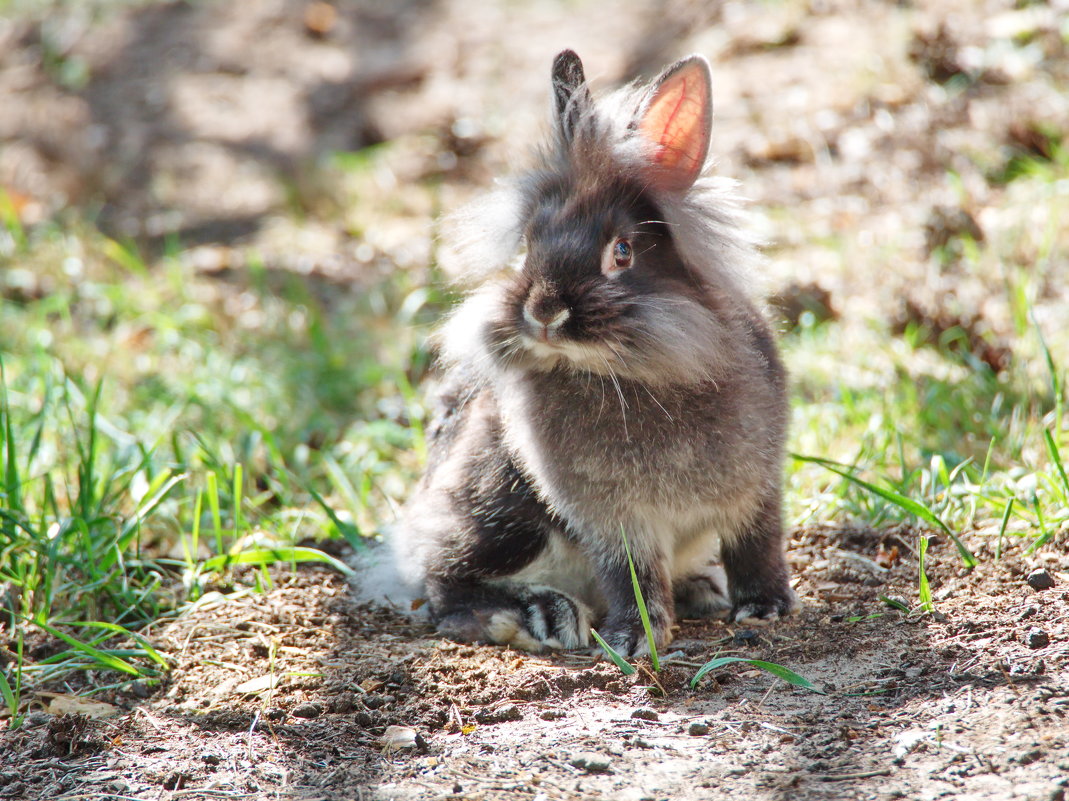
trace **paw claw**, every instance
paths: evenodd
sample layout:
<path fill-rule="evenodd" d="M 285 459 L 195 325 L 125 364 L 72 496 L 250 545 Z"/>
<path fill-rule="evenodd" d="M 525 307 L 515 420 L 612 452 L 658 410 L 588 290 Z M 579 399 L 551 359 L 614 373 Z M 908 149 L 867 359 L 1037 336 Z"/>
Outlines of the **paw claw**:
<path fill-rule="evenodd" d="M 731 609 L 729 619 L 736 623 L 749 626 L 766 626 L 779 619 L 788 616 L 793 613 L 796 607 L 796 601 L 793 593 L 784 597 L 738 603 Z"/>
<path fill-rule="evenodd" d="M 508 646 L 530 652 L 561 649 L 568 650 L 584 647 L 589 644 L 590 614 L 585 605 L 569 596 L 550 587 L 522 585 L 509 585 L 497 606 L 459 610 L 439 620 L 438 631 L 445 636 L 464 641 L 479 641 Z"/>

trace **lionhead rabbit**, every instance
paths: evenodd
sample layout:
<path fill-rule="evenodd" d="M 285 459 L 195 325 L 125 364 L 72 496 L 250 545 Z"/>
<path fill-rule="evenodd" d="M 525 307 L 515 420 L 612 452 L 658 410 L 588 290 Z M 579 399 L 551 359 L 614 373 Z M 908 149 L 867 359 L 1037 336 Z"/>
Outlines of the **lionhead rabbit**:
<path fill-rule="evenodd" d="M 658 647 L 668 643 L 675 616 L 728 614 L 735 621 L 757 622 L 788 614 L 794 603 L 783 551 L 781 516 L 782 461 L 787 411 L 784 373 L 768 326 L 746 291 L 754 249 L 734 223 L 736 205 L 726 182 L 704 175 L 711 125 L 710 71 L 704 58 L 692 55 L 671 66 L 649 86 L 630 87 L 595 102 L 588 90 L 577 54 L 564 50 L 552 65 L 556 133 L 535 168 L 462 217 L 450 245 L 484 280 L 450 316 L 440 335 L 445 374 L 428 431 L 429 463 L 396 531 L 395 548 L 402 572 L 424 585 L 439 632 L 455 639 L 509 644 L 529 650 L 584 647 L 592 625 L 619 652 L 633 656 L 647 651 L 622 535 L 626 534 Z M 718 546 L 727 580 L 725 589 L 708 565 Z"/>

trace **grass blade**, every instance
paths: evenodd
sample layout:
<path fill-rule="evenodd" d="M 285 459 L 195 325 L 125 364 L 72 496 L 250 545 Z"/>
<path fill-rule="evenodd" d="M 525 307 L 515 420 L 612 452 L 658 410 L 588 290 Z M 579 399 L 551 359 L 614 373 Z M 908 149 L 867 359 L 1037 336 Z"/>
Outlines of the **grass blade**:
<path fill-rule="evenodd" d="M 925 561 L 928 544 L 928 537 L 922 535 L 919 539 L 918 566 L 918 591 L 922 609 L 926 612 L 930 612 L 934 611 L 934 605 L 932 599 L 929 582 L 925 570 Z"/>
<path fill-rule="evenodd" d="M 92 621 L 78 624 L 79 627 L 99 629 L 116 633 L 134 639 L 141 647 L 146 656 L 166 670 L 171 667 L 168 663 L 144 637 L 117 624 L 98 621 Z"/>
<path fill-rule="evenodd" d="M 1040 536 L 1036 538 L 1026 550 L 1025 554 L 1030 555 L 1048 543 L 1054 537 L 1055 529 L 1047 526 L 1043 512 L 1043 508 L 1037 496 L 1033 495 L 1032 499 L 1033 507 L 1037 520 Z"/>
<path fill-rule="evenodd" d="M 234 465 L 233 478 L 232 496 L 233 502 L 233 521 L 234 536 L 239 539 L 242 534 L 242 510 L 243 488 L 243 467 L 240 462 Z"/>
<path fill-rule="evenodd" d="M 223 533 L 221 520 L 220 503 L 218 489 L 218 480 L 215 471 L 209 471 L 206 476 L 207 488 L 207 492 L 212 519 L 215 538 L 216 550 L 216 554 L 224 554 Z"/>
<path fill-rule="evenodd" d="M 971 569 L 979 564 L 978 560 L 959 538 L 937 515 L 924 505 L 895 491 L 868 482 L 858 477 L 837 463 L 817 457 L 811 457 L 792 453 L 793 458 L 799 461 L 817 464 L 896 505 L 916 517 L 937 527 L 950 537 L 955 544 L 964 564 Z"/>
<path fill-rule="evenodd" d="M 655 672 L 659 672 L 659 660 L 648 612 L 640 586 L 625 531 L 621 524 L 621 533 L 630 571 L 634 594 L 640 617 L 647 639 L 652 666 Z"/>
<path fill-rule="evenodd" d="M 20 628 L 17 639 L 17 648 L 13 668 L 15 687 L 11 686 L 5 672 L 0 669 L 0 692 L 3 696 L 4 702 L 10 713 L 9 729 L 17 729 L 21 724 L 24 716 L 18 713 L 22 698 L 22 684 L 24 659 L 23 654 L 23 634 Z"/>
<path fill-rule="evenodd" d="M 718 657 L 708 662 L 699 669 L 691 681 L 691 688 L 696 687 L 700 680 L 711 671 L 732 663 L 744 663 L 763 670 L 781 679 L 794 686 L 800 687 L 819 694 L 827 694 L 814 685 L 807 679 L 785 667 L 776 663 L 742 657 Z"/>
<path fill-rule="evenodd" d="M 235 565 L 250 565 L 263 566 L 283 562 L 324 562 L 345 575 L 352 575 L 354 571 L 349 566 L 337 559 L 317 549 L 305 547 L 282 547 L 278 548 L 254 548 L 234 554 L 219 555 L 206 560 L 201 567 L 208 571 L 220 571 Z"/>
<path fill-rule="evenodd" d="M 140 669 L 122 659 L 104 652 L 90 645 L 86 644 L 40 620 L 34 620 L 33 623 L 51 635 L 65 642 L 73 648 L 90 656 L 99 664 L 104 667 L 139 677 L 145 675 Z"/>
<path fill-rule="evenodd" d="M 11 412 L 7 394 L 6 375 L 2 360 L 0 360 L 0 444 L 2 448 L 3 489 L 5 496 L 5 506 L 11 509 L 21 510 L 20 483 L 17 462 L 15 440 L 11 418 Z M 13 531 L 9 529 L 5 533 L 13 538 Z"/>
<path fill-rule="evenodd" d="M 1063 501 L 1069 501 L 1069 478 L 1066 473 L 1061 457 L 1059 449 L 1050 430 L 1044 428 L 1043 435 L 1050 457 L 1056 468 L 1062 483 L 1063 491 Z"/>
<path fill-rule="evenodd" d="M 1010 516 L 1016 499 L 1011 496 L 1008 501 L 1000 524 L 996 546 L 995 555 L 996 562 L 1001 559 L 1002 549 L 1005 534 Z"/>
<path fill-rule="evenodd" d="M 3 698 L 4 703 L 13 718 L 16 716 L 19 704 L 19 700 L 16 693 L 10 685 L 4 673 L 0 670 L 0 694 Z"/>
<path fill-rule="evenodd" d="M 880 595 L 879 600 L 888 606 L 908 615 L 911 611 L 908 606 L 907 606 L 898 600 L 884 595 Z"/>
<path fill-rule="evenodd" d="M 362 550 L 367 546 L 358 529 L 354 524 L 341 520 L 333 509 L 320 494 L 310 487 L 306 487 L 307 491 L 320 506 L 345 540 L 356 551 Z"/>
<path fill-rule="evenodd" d="M 115 548 L 110 554 L 104 556 L 100 563 L 103 568 L 109 568 L 127 548 L 136 535 L 141 524 L 166 498 L 173 488 L 188 477 L 184 474 L 169 476 L 169 469 L 165 469 L 153 484 L 156 490 L 151 490 L 142 500 L 136 511 L 124 523 Z M 162 486 L 157 486 L 160 482 L 161 476 L 163 480 Z"/>
<path fill-rule="evenodd" d="M 616 651 L 592 628 L 591 634 L 610 659 L 621 671 L 625 675 L 631 675 L 636 672 L 636 668 L 630 664 Z"/>

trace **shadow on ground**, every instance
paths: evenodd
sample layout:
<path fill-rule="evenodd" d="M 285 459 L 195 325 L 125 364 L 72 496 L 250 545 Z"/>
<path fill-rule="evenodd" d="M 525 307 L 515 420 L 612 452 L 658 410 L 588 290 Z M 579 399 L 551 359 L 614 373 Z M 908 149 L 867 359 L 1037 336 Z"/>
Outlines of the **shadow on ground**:
<path fill-rule="evenodd" d="M 535 798 L 708 798 L 711 791 L 758 799 L 930 798 L 966 792 L 971 799 L 1051 798 L 1069 776 L 1066 717 L 1069 712 L 1069 600 L 1062 586 L 1038 593 L 1022 581 L 1026 563 L 1015 553 L 965 574 L 950 547 L 937 547 L 929 568 L 940 609 L 934 616 L 906 616 L 885 607 L 878 595 L 911 595 L 915 565 L 908 558 L 882 573 L 870 559 L 876 547 L 911 533 L 815 528 L 795 533 L 792 551 L 804 604 L 799 616 L 761 631 L 693 621 L 682 625 L 661 673 L 625 677 L 612 665 L 577 654 L 534 656 L 499 648 L 439 642 L 426 625 L 390 610 L 356 603 L 342 578 L 320 567 L 276 572 L 273 590 L 228 603 L 207 603 L 153 635 L 175 667 L 163 686 L 146 700 L 136 687 L 97 696 L 131 711 L 87 726 L 81 745 L 55 739 L 64 719 L 37 714 L 23 732 L 8 736 L 0 797 L 51 797 L 93 792 L 131 797 L 177 797 L 194 793 L 238 793 L 250 798 Z M 692 690 L 688 684 L 696 668 L 715 655 L 739 655 L 782 663 L 813 681 L 826 695 L 801 691 L 759 671 L 730 666 Z M 1049 563 L 1055 574 L 1069 565 Z"/>

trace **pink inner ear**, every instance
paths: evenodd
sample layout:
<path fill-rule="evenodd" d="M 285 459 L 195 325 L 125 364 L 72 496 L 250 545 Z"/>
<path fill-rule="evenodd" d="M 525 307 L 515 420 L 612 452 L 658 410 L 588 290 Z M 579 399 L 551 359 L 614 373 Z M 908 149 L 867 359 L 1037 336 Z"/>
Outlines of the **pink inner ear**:
<path fill-rule="evenodd" d="M 656 175 L 652 176 L 656 184 L 666 189 L 684 189 L 690 186 L 698 176 L 704 164 L 710 137 L 711 102 L 708 72 L 704 62 L 696 60 L 684 65 L 661 82 L 640 121 L 639 128 L 643 135 L 656 146 L 654 161 Z"/>

